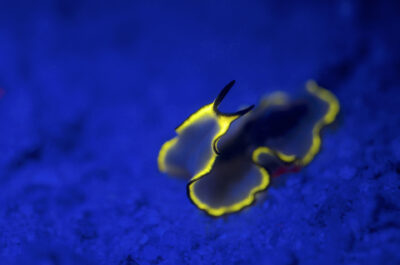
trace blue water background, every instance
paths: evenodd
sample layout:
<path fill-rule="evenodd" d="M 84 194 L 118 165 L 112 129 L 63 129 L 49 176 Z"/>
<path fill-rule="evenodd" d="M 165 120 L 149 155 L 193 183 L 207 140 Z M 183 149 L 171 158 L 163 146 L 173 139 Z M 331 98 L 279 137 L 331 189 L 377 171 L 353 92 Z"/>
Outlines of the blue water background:
<path fill-rule="evenodd" d="M 290 264 L 400 264 L 400 2 L 352 0 L 326 1 L 108 1 L 39 1 L 2 1 L 0 5 L 0 264 Z M 322 151 L 308 167 L 275 183 L 257 204 L 241 213 L 218 219 L 211 218 L 195 208 L 186 197 L 185 182 L 170 178 L 158 172 L 156 159 L 161 144 L 174 136 L 174 128 L 191 113 L 203 105 L 210 103 L 227 82 L 236 78 L 237 83 L 222 105 L 223 110 L 233 111 L 243 105 L 256 103 L 264 95 L 280 89 L 294 94 L 300 90 L 310 77 L 337 95 L 341 103 L 341 113 L 337 124 L 325 133 Z"/>

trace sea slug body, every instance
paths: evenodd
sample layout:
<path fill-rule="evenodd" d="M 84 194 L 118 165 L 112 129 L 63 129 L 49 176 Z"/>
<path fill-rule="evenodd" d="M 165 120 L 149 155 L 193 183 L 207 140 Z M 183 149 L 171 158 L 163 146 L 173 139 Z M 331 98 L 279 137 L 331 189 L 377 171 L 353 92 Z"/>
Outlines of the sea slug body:
<path fill-rule="evenodd" d="M 262 99 L 258 107 L 251 106 L 234 113 L 223 113 L 218 108 L 221 102 L 233 85 L 234 81 L 227 84 L 213 102 L 201 108 L 186 119 L 176 130 L 177 136 L 165 143 L 161 148 L 158 158 L 158 166 L 161 171 L 173 176 L 179 176 L 188 179 L 187 193 L 190 200 L 200 209 L 212 216 L 220 216 L 239 211 L 253 203 L 257 193 L 266 189 L 270 182 L 270 177 L 293 171 L 297 171 L 311 162 L 320 149 L 321 145 L 321 129 L 335 120 L 340 108 L 337 98 L 329 91 L 320 87 L 313 81 L 307 82 L 305 92 L 296 97 L 291 97 L 280 91 Z"/>

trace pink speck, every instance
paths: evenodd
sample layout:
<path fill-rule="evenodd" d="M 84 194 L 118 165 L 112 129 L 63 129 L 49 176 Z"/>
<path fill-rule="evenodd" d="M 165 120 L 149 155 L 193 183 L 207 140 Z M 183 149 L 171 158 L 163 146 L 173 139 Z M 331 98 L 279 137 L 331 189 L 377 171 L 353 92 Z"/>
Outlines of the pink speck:
<path fill-rule="evenodd" d="M 300 171 L 301 167 L 297 165 L 293 166 L 281 166 L 273 172 L 272 177 L 275 178 L 280 176 L 281 175 L 288 173 L 296 173 Z"/>

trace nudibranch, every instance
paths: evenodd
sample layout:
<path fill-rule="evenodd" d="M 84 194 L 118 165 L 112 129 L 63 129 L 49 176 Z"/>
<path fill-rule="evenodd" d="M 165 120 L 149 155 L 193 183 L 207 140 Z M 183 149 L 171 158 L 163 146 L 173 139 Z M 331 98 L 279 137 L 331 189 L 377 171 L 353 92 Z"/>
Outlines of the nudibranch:
<path fill-rule="evenodd" d="M 336 97 L 329 91 L 319 86 L 313 81 L 307 81 L 305 92 L 295 97 L 291 97 L 283 92 L 277 92 L 261 100 L 260 104 L 255 109 L 253 105 L 233 113 L 225 113 L 219 110 L 219 106 L 223 99 L 232 87 L 235 80 L 225 86 L 213 102 L 201 108 L 190 116 L 180 125 L 176 129 L 176 136 L 162 145 L 158 158 L 158 166 L 160 171 L 170 175 L 184 178 L 188 180 L 187 193 L 190 200 L 200 209 L 212 216 L 220 216 L 239 211 L 255 202 L 257 193 L 266 189 L 270 182 L 270 177 L 280 175 L 284 173 L 296 171 L 310 163 L 321 148 L 321 129 L 334 121 L 339 111 L 339 103 Z"/>

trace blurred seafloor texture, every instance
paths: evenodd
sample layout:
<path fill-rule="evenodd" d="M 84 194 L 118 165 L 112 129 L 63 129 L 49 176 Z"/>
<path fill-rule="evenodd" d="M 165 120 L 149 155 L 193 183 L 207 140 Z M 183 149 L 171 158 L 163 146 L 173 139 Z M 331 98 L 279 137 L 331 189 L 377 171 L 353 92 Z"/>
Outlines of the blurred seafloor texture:
<path fill-rule="evenodd" d="M 109 1 L 40 1 L 2 1 L 0 5 L 0 260 L 2 264 L 336 264 L 400 264 L 400 1 L 351 0 L 302 2 L 298 1 Z M 213 100 L 223 86 L 234 78 L 237 83 L 222 105 L 223 110 L 232 111 L 244 104 L 257 103 L 260 97 L 275 90 L 297 93 L 309 77 L 334 92 L 341 102 L 341 114 L 336 127 L 325 131 L 322 151 L 310 165 L 299 173 L 280 177 L 268 190 L 264 199 L 241 213 L 218 219 L 211 218 L 195 208 L 186 197 L 185 182 L 170 178 L 158 172 L 156 158 L 162 143 L 174 136 L 174 128 L 191 113 Z"/>

